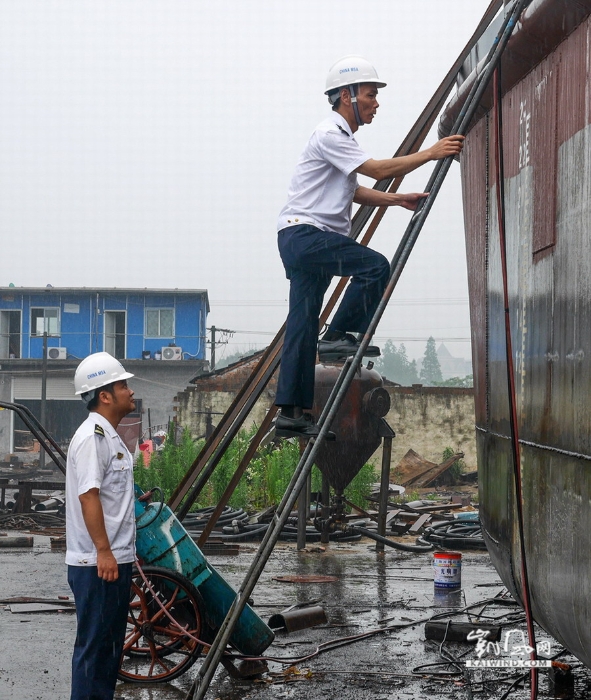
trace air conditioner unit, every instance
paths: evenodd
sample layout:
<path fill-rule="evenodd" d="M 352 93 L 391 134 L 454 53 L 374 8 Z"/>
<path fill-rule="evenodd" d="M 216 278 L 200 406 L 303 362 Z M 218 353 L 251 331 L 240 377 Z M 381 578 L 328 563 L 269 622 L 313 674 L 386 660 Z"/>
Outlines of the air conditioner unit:
<path fill-rule="evenodd" d="M 64 347 L 48 347 L 47 350 L 47 358 L 54 360 L 63 360 L 67 359 L 67 349 Z"/>
<path fill-rule="evenodd" d="M 162 360 L 182 360 L 182 348 L 178 347 L 170 347 L 162 347 L 161 352 Z"/>

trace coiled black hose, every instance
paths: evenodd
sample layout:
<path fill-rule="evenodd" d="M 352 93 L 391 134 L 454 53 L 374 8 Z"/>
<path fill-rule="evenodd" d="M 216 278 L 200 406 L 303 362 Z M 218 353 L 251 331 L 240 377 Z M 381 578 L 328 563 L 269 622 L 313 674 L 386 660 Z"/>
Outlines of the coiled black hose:
<path fill-rule="evenodd" d="M 465 549 L 486 550 L 486 546 L 482 534 L 481 526 L 479 521 L 456 521 L 452 523 L 443 523 L 427 528 L 419 541 L 442 547 L 456 549 Z"/>
<path fill-rule="evenodd" d="M 268 523 L 249 523 L 249 515 L 243 509 L 236 509 L 226 506 L 215 524 L 217 530 L 215 537 L 223 542 L 254 541 L 261 540 L 269 527 Z M 214 506 L 190 512 L 183 520 L 183 525 L 192 538 L 198 539 L 207 523 L 208 518 L 214 510 Z M 279 537 L 280 541 L 295 541 L 298 535 L 297 518 L 289 518 L 286 523 Z M 355 534 L 351 532 L 343 533 L 338 531 L 328 535 L 331 541 L 347 542 L 357 541 L 361 538 L 361 534 Z M 315 527 L 306 527 L 306 542 L 319 542 L 322 535 Z"/>

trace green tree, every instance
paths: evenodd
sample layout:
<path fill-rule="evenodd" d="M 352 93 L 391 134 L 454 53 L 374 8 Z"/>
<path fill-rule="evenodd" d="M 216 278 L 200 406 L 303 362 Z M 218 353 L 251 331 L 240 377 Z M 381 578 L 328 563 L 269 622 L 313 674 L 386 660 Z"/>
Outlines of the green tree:
<path fill-rule="evenodd" d="M 257 353 L 261 349 L 250 349 L 248 350 L 239 350 L 235 352 L 216 361 L 216 365 L 215 369 L 218 370 L 224 368 L 233 363 Z"/>
<path fill-rule="evenodd" d="M 449 387 L 473 388 L 473 375 L 471 374 L 464 377 L 453 377 L 446 380 L 440 382 L 436 382 L 436 386 Z"/>
<path fill-rule="evenodd" d="M 425 351 L 420 376 L 424 383 L 428 385 L 434 385 L 439 382 L 443 381 L 441 369 L 436 350 L 435 340 L 432 336 L 428 339 Z"/>
<path fill-rule="evenodd" d="M 402 344 L 397 348 L 395 344 L 389 339 L 385 344 L 380 358 L 375 364 L 376 368 L 379 372 L 390 380 L 404 386 L 409 386 L 420 381 L 419 379 L 415 360 L 409 361 L 404 344 Z"/>

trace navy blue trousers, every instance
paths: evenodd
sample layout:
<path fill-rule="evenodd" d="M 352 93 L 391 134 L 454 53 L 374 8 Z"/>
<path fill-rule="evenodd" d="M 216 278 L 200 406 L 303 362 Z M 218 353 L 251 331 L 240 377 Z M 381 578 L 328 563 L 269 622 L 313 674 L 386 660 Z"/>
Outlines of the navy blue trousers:
<path fill-rule="evenodd" d="M 389 279 L 390 267 L 388 260 L 381 254 L 361 245 L 352 239 L 337 233 L 323 231 L 311 225 L 300 225 L 284 229 L 278 233 L 278 247 L 290 284 L 289 309 L 281 361 L 276 400 L 277 406 L 297 406 L 308 409 L 312 407 L 314 395 L 314 378 L 320 315 L 324 296 L 333 276 L 351 276 L 350 283 L 329 327 L 332 330 L 355 333 L 365 333 L 379 303 Z"/>
<path fill-rule="evenodd" d="M 97 567 L 68 566 L 68 582 L 75 598 L 77 619 L 77 633 L 72 661 L 72 683 L 71 700 L 113 700 L 114 693 L 124 640 L 130 599 L 132 564 L 119 564 L 119 578 L 113 582 L 107 582 L 97 576 Z"/>

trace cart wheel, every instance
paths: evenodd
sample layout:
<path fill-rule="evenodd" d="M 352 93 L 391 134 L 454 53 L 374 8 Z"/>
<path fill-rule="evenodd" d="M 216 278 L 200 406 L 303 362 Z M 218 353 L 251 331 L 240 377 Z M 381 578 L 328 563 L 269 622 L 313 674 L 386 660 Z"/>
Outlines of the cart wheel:
<path fill-rule="evenodd" d="M 185 577 L 165 567 L 143 567 L 144 574 L 150 585 L 148 586 L 137 569 L 133 571 L 130 606 L 121 664 L 118 675 L 121 680 L 133 682 L 154 683 L 172 680 L 187 671 L 194 663 L 201 653 L 203 645 L 191 638 L 201 639 L 203 624 L 203 604 L 197 588 Z M 175 623 L 167 616 L 162 607 L 171 615 Z"/>

